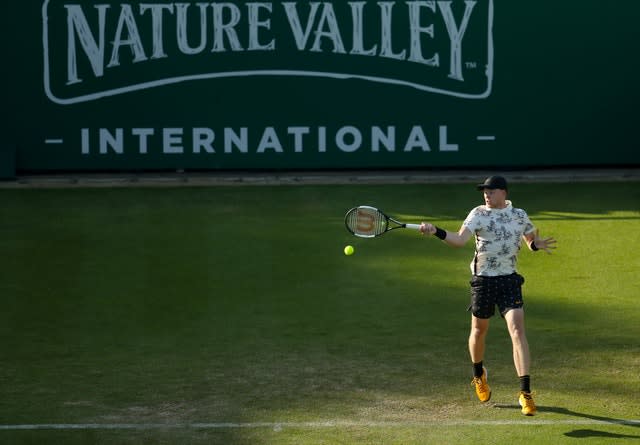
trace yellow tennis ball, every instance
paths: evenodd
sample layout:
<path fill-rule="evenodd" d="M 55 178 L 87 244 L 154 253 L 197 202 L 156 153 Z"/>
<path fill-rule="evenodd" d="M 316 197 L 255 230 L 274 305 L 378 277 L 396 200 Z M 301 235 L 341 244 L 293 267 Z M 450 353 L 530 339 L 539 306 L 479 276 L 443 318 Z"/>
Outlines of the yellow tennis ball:
<path fill-rule="evenodd" d="M 348 256 L 353 254 L 354 252 L 355 251 L 353 246 L 349 245 L 347 245 L 344 249 L 344 254 Z"/>

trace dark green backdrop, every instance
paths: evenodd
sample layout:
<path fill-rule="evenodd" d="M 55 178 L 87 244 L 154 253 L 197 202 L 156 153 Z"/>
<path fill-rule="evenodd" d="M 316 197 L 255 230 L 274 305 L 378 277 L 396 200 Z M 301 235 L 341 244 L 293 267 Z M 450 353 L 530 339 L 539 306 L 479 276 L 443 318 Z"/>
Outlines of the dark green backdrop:
<path fill-rule="evenodd" d="M 153 2 L 162 24 L 163 37 L 153 39 L 153 10 L 141 13 L 139 1 L 131 1 L 131 14 L 123 13 L 120 2 L 77 2 L 97 48 L 100 44 L 99 9 L 105 10 L 104 55 L 100 57 L 103 73 L 96 77 L 80 37 L 81 20 L 71 25 L 71 1 L 13 1 L 7 8 L 9 20 L 1 32 L 10 57 L 3 75 L 7 97 L 1 175 L 9 176 L 14 172 L 186 169 L 237 169 L 412 168 L 639 165 L 640 153 L 637 134 L 639 87 L 640 3 L 632 1 L 546 0 L 525 3 L 501 1 L 405 2 L 319 2 L 303 49 L 298 48 L 283 2 L 217 4 L 222 22 L 229 23 L 238 12 L 237 48 L 222 28 L 217 38 L 213 2 L 206 7 L 206 48 L 194 55 L 183 54 L 176 41 L 178 8 L 186 8 L 188 23 L 186 40 L 193 49 L 201 37 L 197 2 Z M 451 42 L 444 18 L 449 10 L 459 32 L 465 11 L 472 7 L 461 43 L 461 80 L 451 78 Z M 410 4 L 419 11 L 420 55 L 427 59 L 439 54 L 438 67 L 410 61 Z M 372 55 L 355 54 L 353 10 L 362 11 L 361 50 L 371 50 Z M 291 1 L 304 30 L 314 2 Z M 391 12 L 391 47 L 383 48 L 384 8 Z M 257 11 L 256 39 L 250 40 L 249 10 Z M 396 142 L 373 146 L 376 128 Z M 120 38 L 117 66 L 108 66 L 116 39 Z M 76 44 L 76 68 L 70 71 L 69 42 Z M 194 127 L 198 138 L 215 138 L 194 149 Z M 247 132 L 243 151 L 232 141 Z M 142 46 L 138 47 L 131 31 L 131 17 Z M 432 35 L 424 31 L 432 23 Z M 264 49 L 272 41 L 275 49 Z"/>

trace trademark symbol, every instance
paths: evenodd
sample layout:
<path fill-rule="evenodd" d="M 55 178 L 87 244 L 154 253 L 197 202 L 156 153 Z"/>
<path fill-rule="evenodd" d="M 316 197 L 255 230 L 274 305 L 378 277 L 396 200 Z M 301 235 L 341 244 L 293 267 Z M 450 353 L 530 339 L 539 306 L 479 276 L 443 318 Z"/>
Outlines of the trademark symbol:
<path fill-rule="evenodd" d="M 468 69 L 473 69 L 477 68 L 477 63 L 475 62 L 465 62 L 465 67 Z"/>

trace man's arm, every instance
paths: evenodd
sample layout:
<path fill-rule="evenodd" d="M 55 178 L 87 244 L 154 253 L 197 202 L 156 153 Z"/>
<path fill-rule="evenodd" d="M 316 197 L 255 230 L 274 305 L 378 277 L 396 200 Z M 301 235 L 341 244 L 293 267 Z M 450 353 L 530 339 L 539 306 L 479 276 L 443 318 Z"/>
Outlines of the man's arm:
<path fill-rule="evenodd" d="M 432 224 L 423 222 L 420 227 L 420 231 L 424 234 L 435 235 L 449 245 L 455 247 L 461 247 L 465 245 L 467 241 L 471 238 L 472 234 L 466 227 L 461 227 L 457 233 L 455 232 L 446 231 L 437 227 Z"/>
<path fill-rule="evenodd" d="M 523 238 L 527 244 L 530 250 L 535 251 L 539 250 L 543 250 L 549 254 L 552 254 L 552 249 L 556 249 L 556 240 L 552 237 L 544 238 L 540 238 L 538 229 L 537 229 L 529 233 L 523 235 Z"/>

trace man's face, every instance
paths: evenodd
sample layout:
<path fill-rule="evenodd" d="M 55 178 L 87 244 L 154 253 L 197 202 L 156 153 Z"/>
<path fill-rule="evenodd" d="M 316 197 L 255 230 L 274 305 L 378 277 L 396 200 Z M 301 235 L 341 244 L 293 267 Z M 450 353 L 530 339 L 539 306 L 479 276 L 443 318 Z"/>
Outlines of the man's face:
<path fill-rule="evenodd" d="M 504 208 L 506 205 L 506 199 L 507 191 L 500 189 L 484 189 L 483 194 L 486 206 L 490 208 Z"/>

